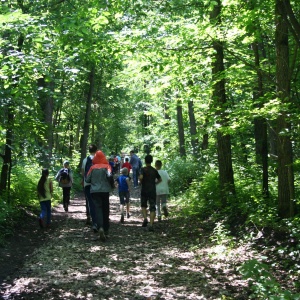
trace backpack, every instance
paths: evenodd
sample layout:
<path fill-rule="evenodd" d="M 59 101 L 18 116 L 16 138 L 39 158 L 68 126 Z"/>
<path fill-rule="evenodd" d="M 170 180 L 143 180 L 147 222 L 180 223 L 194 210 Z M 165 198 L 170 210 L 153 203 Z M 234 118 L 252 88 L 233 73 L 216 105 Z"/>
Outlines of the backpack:
<path fill-rule="evenodd" d="M 84 178 L 86 178 L 89 171 L 92 165 L 93 165 L 92 160 L 90 156 L 88 156 L 86 161 L 85 168 Z"/>
<path fill-rule="evenodd" d="M 60 175 L 60 183 L 65 184 L 69 184 L 71 179 L 70 180 L 69 169 L 67 168 L 63 168 L 62 170 L 61 168 Z"/>

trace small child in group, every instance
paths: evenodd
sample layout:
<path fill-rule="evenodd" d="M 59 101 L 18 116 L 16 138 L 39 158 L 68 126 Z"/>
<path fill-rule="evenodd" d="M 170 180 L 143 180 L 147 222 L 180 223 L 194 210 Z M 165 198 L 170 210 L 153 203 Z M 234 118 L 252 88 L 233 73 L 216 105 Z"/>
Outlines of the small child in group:
<path fill-rule="evenodd" d="M 155 167 L 161 177 L 162 181 L 156 185 L 156 214 L 158 218 L 158 221 L 161 221 L 161 209 L 162 209 L 164 216 L 167 217 L 169 213 L 168 214 L 167 203 L 167 199 L 169 192 L 169 184 L 171 180 L 166 170 L 161 170 L 162 164 L 163 163 L 159 160 L 158 159 L 155 163 Z"/>
<path fill-rule="evenodd" d="M 129 186 L 130 179 L 128 175 L 128 169 L 126 168 L 122 168 L 121 171 L 121 175 L 115 181 L 117 182 L 118 186 L 119 195 L 120 201 L 121 219 L 120 222 L 123 223 L 124 223 L 124 207 L 126 203 L 126 208 L 127 218 L 130 218 L 130 184 Z"/>
<path fill-rule="evenodd" d="M 50 226 L 51 222 L 51 200 L 53 192 L 53 184 L 51 180 L 50 178 L 49 180 L 49 172 L 46 168 L 42 170 L 42 174 L 37 186 L 38 200 L 39 198 L 41 209 L 41 211 L 39 219 L 39 224 L 41 228 L 48 227 Z"/>
<path fill-rule="evenodd" d="M 114 172 L 115 168 L 114 158 L 110 157 L 109 160 L 109 164 L 111 168 L 112 172 L 112 174 L 116 173 Z"/>
<path fill-rule="evenodd" d="M 128 176 L 130 173 L 130 171 L 132 168 L 129 162 L 129 158 L 127 157 L 126 156 L 125 161 L 122 166 L 122 168 L 125 168 L 125 166 L 128 170 Z"/>

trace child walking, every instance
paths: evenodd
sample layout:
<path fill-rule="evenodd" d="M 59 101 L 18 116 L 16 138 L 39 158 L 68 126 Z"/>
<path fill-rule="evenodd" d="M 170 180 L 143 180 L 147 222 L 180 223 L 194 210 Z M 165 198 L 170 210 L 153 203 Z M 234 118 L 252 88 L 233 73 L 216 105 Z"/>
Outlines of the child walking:
<path fill-rule="evenodd" d="M 121 219 L 120 222 L 123 223 L 124 223 L 124 207 L 126 203 L 126 208 L 127 218 L 130 218 L 130 187 L 129 183 L 130 179 L 128 175 L 128 169 L 125 167 L 121 169 L 121 173 L 122 175 L 118 177 L 115 181 L 117 182 L 118 186 L 119 195 L 120 201 Z"/>
<path fill-rule="evenodd" d="M 147 214 L 147 208 L 149 203 L 150 217 L 150 225 L 148 228 L 149 231 L 153 231 L 153 225 L 155 217 L 156 211 L 156 185 L 161 181 L 161 177 L 156 169 L 151 166 L 151 164 L 153 161 L 153 157 L 150 155 L 146 155 L 145 162 L 146 166 L 141 169 L 141 173 L 139 177 L 141 184 L 141 204 L 142 214 L 144 219 L 141 227 L 147 227 L 148 223 Z"/>
<path fill-rule="evenodd" d="M 161 210 L 162 210 L 165 217 L 167 217 L 169 213 L 168 214 L 167 203 L 167 199 L 169 192 L 169 188 L 170 178 L 166 170 L 162 170 L 162 162 L 158 159 L 155 163 L 155 167 L 161 177 L 162 181 L 156 185 L 156 214 L 158 218 L 158 221 L 161 221 Z"/>
<path fill-rule="evenodd" d="M 41 210 L 40 216 L 39 219 L 39 224 L 41 228 L 48 227 L 50 226 L 51 220 L 51 201 L 53 190 L 53 186 L 52 182 L 49 178 L 49 172 L 46 168 L 42 170 L 42 174 L 37 186 L 38 198 L 40 202 Z"/>

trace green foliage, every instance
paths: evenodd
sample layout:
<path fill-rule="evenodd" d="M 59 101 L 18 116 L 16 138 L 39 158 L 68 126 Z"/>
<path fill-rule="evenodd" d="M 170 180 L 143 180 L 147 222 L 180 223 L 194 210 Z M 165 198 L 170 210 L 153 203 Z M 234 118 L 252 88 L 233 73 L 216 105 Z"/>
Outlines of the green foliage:
<path fill-rule="evenodd" d="M 233 238 L 232 238 L 230 230 L 228 226 L 224 221 L 219 221 L 221 222 L 217 222 L 214 229 L 212 234 L 210 237 L 211 241 L 218 245 L 228 245 L 232 246 L 233 244 Z"/>
<path fill-rule="evenodd" d="M 167 163 L 166 168 L 171 178 L 170 193 L 175 197 L 183 194 L 190 187 L 194 180 L 199 180 L 202 172 L 198 162 L 194 161 L 187 160 L 183 158 L 178 157 L 172 161 Z"/>
<path fill-rule="evenodd" d="M 4 244 L 5 240 L 5 238 L 13 233 L 13 226 L 15 223 L 17 219 L 18 215 L 18 213 L 15 208 L 7 203 L 7 201 L 0 201 L 0 246 Z"/>
<path fill-rule="evenodd" d="M 249 285 L 253 293 L 250 297 L 252 299 L 259 299 L 282 300 L 289 300 L 300 299 L 300 294 L 295 294 L 289 291 L 283 289 L 272 274 L 270 267 L 266 264 L 259 261 L 255 259 L 245 262 L 239 269 L 244 278 L 249 281 Z"/>

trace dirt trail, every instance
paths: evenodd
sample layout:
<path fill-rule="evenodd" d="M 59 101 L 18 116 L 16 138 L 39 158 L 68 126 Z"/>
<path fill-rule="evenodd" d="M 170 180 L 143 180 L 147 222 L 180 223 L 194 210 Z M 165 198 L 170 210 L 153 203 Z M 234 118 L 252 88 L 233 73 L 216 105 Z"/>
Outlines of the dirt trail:
<path fill-rule="evenodd" d="M 238 262 L 238 252 L 235 258 L 229 262 L 227 258 L 221 260 L 213 259 L 208 250 L 204 247 L 197 251 L 191 250 L 199 241 L 197 237 L 184 236 L 180 227 L 175 226 L 176 222 L 168 219 L 156 224 L 154 232 L 145 231 L 141 226 L 141 218 L 138 195 L 136 190 L 131 203 L 131 217 L 125 220 L 125 224 L 120 224 L 119 201 L 116 194 L 110 197 L 111 207 L 111 226 L 108 240 L 104 243 L 100 241 L 98 235 L 93 233 L 91 229 L 85 225 L 85 201 L 82 197 L 72 200 L 68 213 L 63 212 L 63 208 L 59 206 L 53 211 L 53 228 L 49 230 L 42 230 L 36 227 L 32 234 L 37 235 L 40 242 L 28 240 L 32 248 L 32 255 L 27 255 L 14 271 L 5 278 L 0 286 L 0 299 L 14 299 L 147 299 L 248 299 L 244 281 L 240 280 L 234 264 Z M 13 255 L 7 258 L 13 260 Z M 29 238 L 31 233 L 27 232 Z"/>

